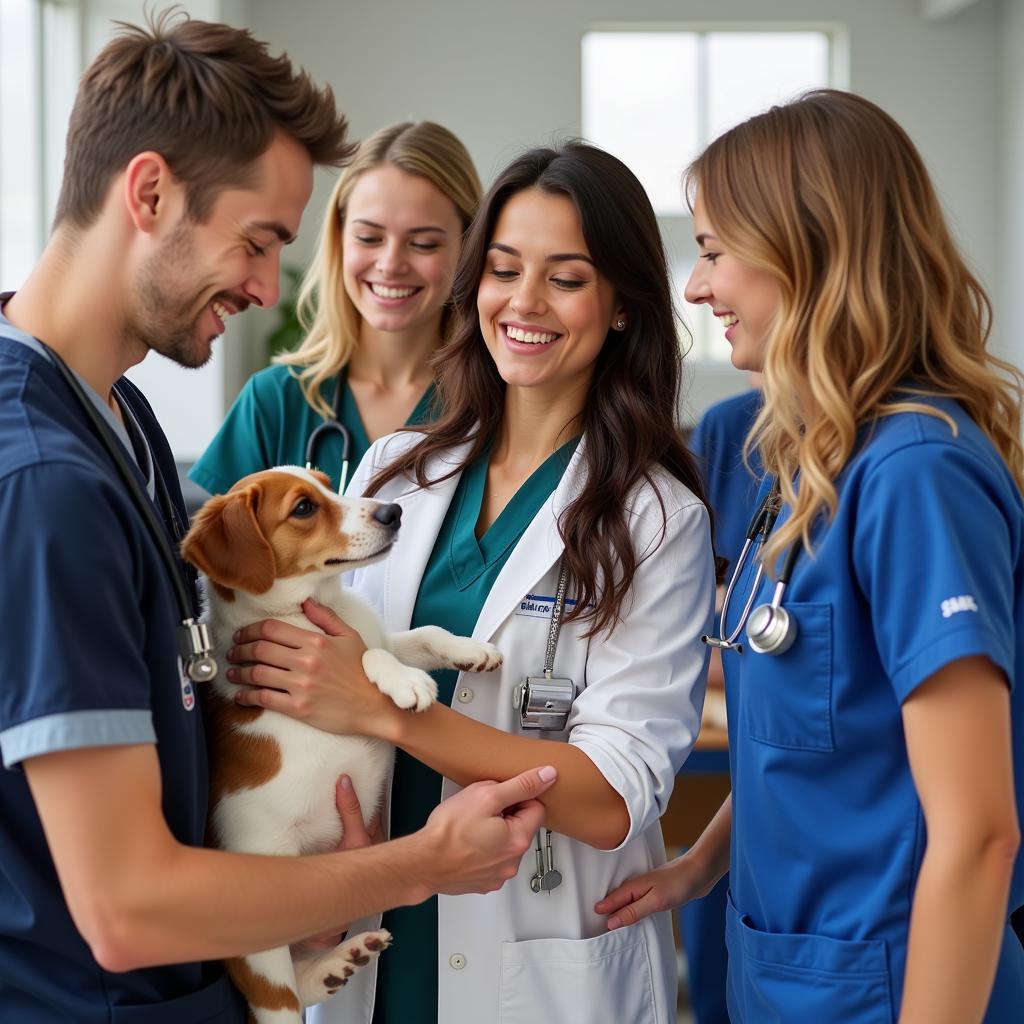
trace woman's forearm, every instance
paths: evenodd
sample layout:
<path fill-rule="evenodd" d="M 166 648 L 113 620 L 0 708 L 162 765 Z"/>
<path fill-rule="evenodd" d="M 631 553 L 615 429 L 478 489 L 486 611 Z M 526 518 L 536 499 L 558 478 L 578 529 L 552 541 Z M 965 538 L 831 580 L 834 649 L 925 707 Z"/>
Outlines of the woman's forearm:
<path fill-rule="evenodd" d="M 424 713 L 390 715 L 391 730 L 385 738 L 460 786 L 484 779 L 505 780 L 528 768 L 548 764 L 558 768 L 558 780 L 542 799 L 547 811 L 546 825 L 555 831 L 604 850 L 618 846 L 628 832 L 630 818 L 624 799 L 614 790 L 591 759 L 578 748 L 565 742 L 521 737 L 475 721 L 442 704 L 435 704 Z"/>
<path fill-rule="evenodd" d="M 1017 847 L 1013 837 L 993 836 L 979 846 L 963 843 L 951 849 L 931 844 L 925 854 L 914 897 L 900 1024 L 973 1024 L 981 1021 L 987 1005 L 1006 928 L 1008 890 Z"/>
<path fill-rule="evenodd" d="M 706 895 L 729 870 L 732 821 L 731 792 L 725 799 L 712 819 L 687 853 L 688 858 L 699 866 L 700 875 L 707 880 L 706 890 L 695 894 L 696 897 Z"/>

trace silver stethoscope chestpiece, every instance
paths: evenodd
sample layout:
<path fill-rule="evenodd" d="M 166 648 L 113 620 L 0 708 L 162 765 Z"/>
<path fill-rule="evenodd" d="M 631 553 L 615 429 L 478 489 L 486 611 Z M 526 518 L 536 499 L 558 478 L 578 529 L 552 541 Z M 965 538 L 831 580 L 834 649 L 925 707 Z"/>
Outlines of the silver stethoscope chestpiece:
<path fill-rule="evenodd" d="M 759 606 L 751 612 L 747 625 L 747 640 L 751 649 L 760 654 L 780 655 L 789 649 L 795 640 L 798 632 L 795 621 L 785 608 L 774 603 Z"/>

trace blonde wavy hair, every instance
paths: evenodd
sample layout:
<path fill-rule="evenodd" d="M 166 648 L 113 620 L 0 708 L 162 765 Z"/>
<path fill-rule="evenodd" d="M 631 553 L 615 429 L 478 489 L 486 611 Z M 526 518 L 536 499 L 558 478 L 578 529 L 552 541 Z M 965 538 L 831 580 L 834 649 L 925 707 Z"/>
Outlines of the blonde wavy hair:
<path fill-rule="evenodd" d="M 809 552 L 811 527 L 823 512 L 831 519 L 838 507 L 835 480 L 854 452 L 859 430 L 885 416 L 912 411 L 937 416 L 957 430 L 950 416 L 914 398 L 936 394 L 957 400 L 993 442 L 1021 487 L 1024 483 L 1021 414 L 1024 374 L 987 350 L 992 310 L 987 294 L 959 255 L 920 155 L 902 128 L 877 106 L 857 95 L 820 89 L 744 122 L 714 141 L 685 173 L 688 198 L 698 193 L 716 236 L 733 256 L 775 278 L 781 298 L 765 347 L 763 408 L 754 425 L 747 448 L 758 447 L 766 470 L 778 478 L 782 498 L 794 512 L 764 546 L 764 565 L 773 569 L 782 553 L 800 537 Z"/>
<path fill-rule="evenodd" d="M 344 222 L 347 203 L 358 178 L 369 170 L 388 164 L 429 181 L 454 204 L 466 231 L 482 196 L 482 187 L 470 155 L 458 138 L 443 126 L 425 121 L 417 123 L 405 122 L 382 128 L 361 143 L 351 164 L 342 172 L 329 200 L 318 241 L 317 251 L 301 285 L 297 305 L 298 318 L 307 335 L 296 350 L 276 356 L 273 362 L 302 368 L 294 372 L 308 403 L 326 419 L 334 414 L 323 392 L 323 386 L 347 364 L 358 341 L 362 319 L 344 287 L 342 275 Z M 447 305 L 442 316 L 442 339 L 446 336 L 450 317 Z"/>

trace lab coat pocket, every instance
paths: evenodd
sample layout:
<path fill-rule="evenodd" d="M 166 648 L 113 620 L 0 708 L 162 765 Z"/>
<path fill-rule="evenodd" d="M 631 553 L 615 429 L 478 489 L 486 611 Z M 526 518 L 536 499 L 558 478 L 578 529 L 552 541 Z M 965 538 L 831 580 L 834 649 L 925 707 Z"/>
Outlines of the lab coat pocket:
<path fill-rule="evenodd" d="M 540 939 L 502 943 L 499 1024 L 553 1024 L 568 1021 L 620 1021 L 632 1024 L 659 1024 L 655 1007 L 652 966 L 647 946 L 647 933 L 642 927 L 618 929 L 589 939 Z"/>
<path fill-rule="evenodd" d="M 788 749 L 827 752 L 834 751 L 832 719 L 833 649 L 831 604 L 823 603 L 787 603 L 783 606 L 795 620 L 798 631 L 793 645 L 781 655 L 759 654 L 744 645 L 740 704 L 747 734 L 754 741 Z"/>
<path fill-rule="evenodd" d="M 886 942 L 879 940 L 839 940 L 815 934 L 788 934 L 763 932 L 753 928 L 748 917 L 737 912 L 730 893 L 727 909 L 726 938 L 729 959 L 727 992 L 730 1017 L 734 1024 L 784 1023 L 801 1021 L 816 1024 L 894 1024 L 894 1016 Z"/>

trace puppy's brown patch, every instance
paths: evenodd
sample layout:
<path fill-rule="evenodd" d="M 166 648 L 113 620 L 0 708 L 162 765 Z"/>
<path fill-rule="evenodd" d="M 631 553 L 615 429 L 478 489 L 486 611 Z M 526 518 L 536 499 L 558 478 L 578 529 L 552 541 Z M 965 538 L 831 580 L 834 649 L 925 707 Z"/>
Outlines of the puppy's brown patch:
<path fill-rule="evenodd" d="M 322 569 L 327 560 L 344 560 L 349 545 L 347 536 L 340 532 L 342 509 L 323 494 L 314 483 L 288 472 L 271 470 L 252 474 L 239 481 L 228 493 L 213 498 L 202 507 L 182 545 L 182 555 L 206 574 L 221 597 L 232 600 L 234 588 L 259 595 L 271 587 L 275 579 L 301 575 Z M 308 515 L 295 515 L 295 510 L 305 500 L 312 510 Z M 327 476 L 313 471 L 312 476 L 329 487 Z"/>
<path fill-rule="evenodd" d="M 272 983 L 264 976 L 254 973 L 243 958 L 231 958 L 225 962 L 229 977 L 251 1006 L 269 1010 L 291 1010 L 297 1013 L 301 1008 L 296 994 L 289 986 Z"/>
<path fill-rule="evenodd" d="M 211 808 L 225 795 L 265 784 L 280 772 L 282 760 L 280 746 L 269 736 L 256 736 L 239 731 L 238 727 L 253 721 L 263 714 L 263 709 L 241 706 L 227 700 L 215 691 L 207 689 L 204 694 L 204 715 L 207 727 L 210 756 Z"/>

